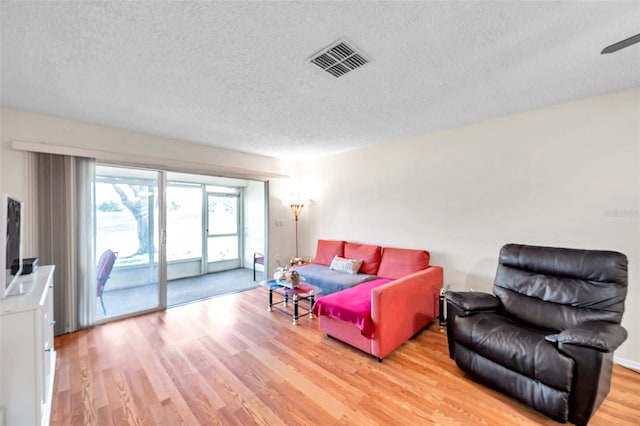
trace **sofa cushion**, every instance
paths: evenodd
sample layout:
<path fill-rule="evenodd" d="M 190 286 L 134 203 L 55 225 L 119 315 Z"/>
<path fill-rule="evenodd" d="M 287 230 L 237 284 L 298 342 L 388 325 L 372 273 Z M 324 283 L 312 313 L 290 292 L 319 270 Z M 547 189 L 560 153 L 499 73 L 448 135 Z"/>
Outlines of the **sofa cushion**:
<path fill-rule="evenodd" d="M 339 272 L 343 272 L 351 274 L 357 274 L 360 269 L 362 265 L 363 261 L 359 259 L 348 259 L 337 256 L 336 255 L 331 263 L 330 269 Z"/>
<path fill-rule="evenodd" d="M 350 288 L 361 283 L 375 279 L 376 275 L 361 274 L 363 273 L 353 274 L 348 274 L 331 270 L 329 266 L 312 263 L 301 266 L 296 266 L 295 269 L 301 274 L 302 278 L 306 284 L 310 284 L 318 287 L 322 290 L 321 295 L 326 295 Z"/>
<path fill-rule="evenodd" d="M 316 316 L 326 315 L 326 316 L 353 324 L 361 330 L 361 334 L 367 338 L 372 338 L 374 330 L 373 323 L 371 316 L 371 290 L 391 281 L 387 279 L 375 279 L 352 288 L 323 297 L 319 297 L 313 307 L 313 311 Z"/>
<path fill-rule="evenodd" d="M 430 256 L 428 252 L 423 250 L 390 248 L 385 248 L 382 252 L 382 257 L 377 275 L 382 278 L 395 279 L 426 269 L 429 265 Z"/>
<path fill-rule="evenodd" d="M 380 265 L 382 248 L 379 246 L 346 242 L 344 248 L 344 257 L 352 259 L 362 259 L 363 263 L 360 270 L 362 273 L 375 275 L 378 273 L 378 269 Z"/>
<path fill-rule="evenodd" d="M 329 266 L 335 256 L 344 257 L 344 241 L 330 240 L 318 240 L 316 254 L 313 263 Z"/>

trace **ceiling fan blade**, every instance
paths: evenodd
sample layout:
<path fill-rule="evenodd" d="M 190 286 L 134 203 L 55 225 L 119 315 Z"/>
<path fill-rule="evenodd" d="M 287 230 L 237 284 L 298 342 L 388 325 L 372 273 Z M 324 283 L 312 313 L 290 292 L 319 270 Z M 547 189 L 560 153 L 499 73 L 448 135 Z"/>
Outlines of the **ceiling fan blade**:
<path fill-rule="evenodd" d="M 601 54 L 605 54 L 612 53 L 629 46 L 636 43 L 640 42 L 640 34 L 638 34 L 618 42 L 606 47 L 602 50 Z"/>

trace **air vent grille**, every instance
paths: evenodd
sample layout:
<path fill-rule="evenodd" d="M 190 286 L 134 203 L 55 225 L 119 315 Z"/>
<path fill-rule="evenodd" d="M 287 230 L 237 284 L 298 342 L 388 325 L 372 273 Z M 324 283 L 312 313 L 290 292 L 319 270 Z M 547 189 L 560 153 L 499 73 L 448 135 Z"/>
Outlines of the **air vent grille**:
<path fill-rule="evenodd" d="M 351 44 L 343 40 L 338 40 L 314 55 L 308 59 L 308 61 L 334 77 L 340 77 L 368 63 L 369 59 L 360 51 Z"/>

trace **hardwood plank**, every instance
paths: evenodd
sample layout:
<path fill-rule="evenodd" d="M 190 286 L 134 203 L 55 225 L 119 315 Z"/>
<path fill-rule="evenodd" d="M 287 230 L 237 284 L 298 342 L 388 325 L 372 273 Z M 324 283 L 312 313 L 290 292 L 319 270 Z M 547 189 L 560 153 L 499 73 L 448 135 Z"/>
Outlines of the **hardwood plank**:
<path fill-rule="evenodd" d="M 125 377 L 126 372 L 124 368 L 110 368 L 105 371 L 105 383 L 108 394 L 109 406 L 112 417 L 115 424 L 139 425 L 143 424 L 138 416 L 138 409 L 144 407 L 136 407 L 132 398 L 131 391 L 128 387 Z M 91 425 L 91 418 L 96 413 L 86 413 L 89 407 L 85 407 L 85 414 L 84 421 Z"/>
<path fill-rule="evenodd" d="M 98 326 L 92 329 L 57 337 L 55 344 L 58 352 L 51 425 L 250 425 L 313 424 L 334 425 L 423 424 L 450 425 L 553 425 L 557 423 L 512 399 L 477 383 L 460 370 L 448 356 L 446 332 L 434 324 L 378 364 L 371 356 L 320 333 L 315 320 L 303 316 L 296 327 L 284 313 L 266 311 L 267 292 L 264 287 L 244 292 Z M 590 425 L 635 425 L 640 417 L 640 373 L 614 365 L 610 394 L 591 420 Z"/>

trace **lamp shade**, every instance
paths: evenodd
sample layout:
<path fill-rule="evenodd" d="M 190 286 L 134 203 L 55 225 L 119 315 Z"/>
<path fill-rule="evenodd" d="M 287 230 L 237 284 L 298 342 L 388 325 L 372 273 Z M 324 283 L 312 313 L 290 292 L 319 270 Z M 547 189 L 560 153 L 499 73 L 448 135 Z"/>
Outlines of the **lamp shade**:
<path fill-rule="evenodd" d="M 304 204 L 300 203 L 294 203 L 290 205 L 290 206 L 292 210 L 296 221 L 298 221 L 299 216 L 303 207 L 304 207 Z"/>

